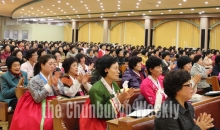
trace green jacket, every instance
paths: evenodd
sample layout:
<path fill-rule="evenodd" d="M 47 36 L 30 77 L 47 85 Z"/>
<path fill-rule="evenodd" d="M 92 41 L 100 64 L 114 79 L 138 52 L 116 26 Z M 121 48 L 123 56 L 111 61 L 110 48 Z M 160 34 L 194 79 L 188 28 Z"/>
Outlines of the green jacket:
<path fill-rule="evenodd" d="M 114 119 L 116 116 L 113 108 L 109 100 L 115 96 L 113 94 L 112 96 L 106 88 L 101 81 L 102 80 L 99 80 L 93 85 L 89 92 L 89 94 L 91 102 L 93 108 L 93 112 L 95 112 L 96 119 L 97 118 L 108 120 Z M 118 86 L 116 82 L 113 82 L 114 89 L 116 93 L 119 92 L 120 92 L 120 88 Z"/>

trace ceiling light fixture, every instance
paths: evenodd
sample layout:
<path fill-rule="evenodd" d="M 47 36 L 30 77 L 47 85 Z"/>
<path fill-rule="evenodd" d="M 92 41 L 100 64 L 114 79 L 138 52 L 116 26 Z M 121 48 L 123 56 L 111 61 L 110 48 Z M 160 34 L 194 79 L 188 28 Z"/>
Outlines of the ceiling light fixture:
<path fill-rule="evenodd" d="M 180 6 L 183 4 L 179 3 Z"/>
<path fill-rule="evenodd" d="M 24 10 L 23 8 L 22 10 Z"/>
<path fill-rule="evenodd" d="M 159 4 L 161 4 L 161 1 L 158 1 Z"/>
<path fill-rule="evenodd" d="M 180 12 L 181 15 L 183 12 Z"/>
<path fill-rule="evenodd" d="M 83 3 L 83 1 L 79 1 L 82 3 Z"/>
<path fill-rule="evenodd" d="M 119 8 L 118 8 L 119 10 L 121 9 Z"/>
<path fill-rule="evenodd" d="M 148 11 L 151 13 L 153 11 Z"/>
<path fill-rule="evenodd" d="M 61 3 L 61 1 L 58 1 L 58 3 Z"/>
<path fill-rule="evenodd" d="M 142 14 L 145 15 L 147 14 Z"/>
<path fill-rule="evenodd" d="M 188 0 L 183 0 L 183 2 L 186 2 Z"/>
<path fill-rule="evenodd" d="M 133 13 L 135 12 L 130 12 Z"/>
<path fill-rule="evenodd" d="M 137 5 L 136 8 L 139 8 Z"/>
<path fill-rule="evenodd" d="M 220 8 L 215 8 L 218 10 Z"/>
<path fill-rule="evenodd" d="M 205 4 L 208 4 L 208 2 L 205 2 Z"/>
<path fill-rule="evenodd" d="M 165 13 L 160 13 L 163 14 Z"/>
<path fill-rule="evenodd" d="M 40 7 L 43 8 L 43 6 Z"/>
<path fill-rule="evenodd" d="M 172 10 L 169 10 L 170 13 Z"/>
<path fill-rule="evenodd" d="M 69 5 L 69 3 L 66 3 L 66 5 Z"/>
<path fill-rule="evenodd" d="M 159 7 L 159 5 L 156 5 L 156 7 Z"/>
<path fill-rule="evenodd" d="M 138 5 L 139 5 L 139 3 L 135 3 Z"/>
<path fill-rule="evenodd" d="M 54 6 L 56 5 L 51 5 Z"/>

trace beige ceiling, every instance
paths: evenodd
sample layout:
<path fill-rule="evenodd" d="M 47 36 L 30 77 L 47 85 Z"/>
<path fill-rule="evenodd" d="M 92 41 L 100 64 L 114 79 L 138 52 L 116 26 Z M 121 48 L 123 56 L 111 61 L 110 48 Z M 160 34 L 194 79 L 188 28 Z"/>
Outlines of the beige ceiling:
<path fill-rule="evenodd" d="M 0 0 L 0 15 L 2 16 L 6 16 L 10 17 L 12 16 L 12 12 L 17 8 L 30 2 L 35 1 L 33 0 Z"/>
<path fill-rule="evenodd" d="M 36 18 L 59 19 L 66 20 L 70 19 L 95 18 L 99 18 L 102 16 L 103 18 L 118 17 L 123 17 L 140 16 L 169 15 L 180 14 L 178 15 L 187 14 L 200 14 L 198 13 L 208 14 L 219 13 L 220 9 L 220 0 L 185 0 L 187 1 L 181 0 L 34 0 L 37 1 L 22 7 L 21 7 L 15 11 L 11 16 L 13 18 L 20 18 L 24 19 Z M 30 2 L 30 0 L 19 0 L 19 3 L 23 3 Z M 15 5 L 12 7 L 6 3 L 4 8 L 15 8 Z M 1 3 L 0 6 L 0 14 L 2 14 L 1 9 Z M 16 4 L 18 0 L 14 0 Z M 7 15 L 11 13 L 9 11 Z M 10 1 L 12 0 L 7 0 Z"/>

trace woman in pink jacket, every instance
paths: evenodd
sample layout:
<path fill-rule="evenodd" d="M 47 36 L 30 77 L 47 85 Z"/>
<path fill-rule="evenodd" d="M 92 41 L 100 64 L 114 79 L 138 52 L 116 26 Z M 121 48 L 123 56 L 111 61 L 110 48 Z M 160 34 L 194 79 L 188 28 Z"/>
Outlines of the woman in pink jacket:
<path fill-rule="evenodd" d="M 162 73 L 162 63 L 161 59 L 154 56 L 153 56 L 149 58 L 146 63 L 146 67 L 148 72 L 148 77 L 143 80 L 140 87 L 141 93 L 145 98 L 148 104 L 149 104 L 153 105 L 155 110 L 159 110 L 160 107 L 162 103 L 166 98 L 166 96 L 164 92 L 163 83 L 162 84 L 163 80 L 164 79 L 160 78 Z"/>

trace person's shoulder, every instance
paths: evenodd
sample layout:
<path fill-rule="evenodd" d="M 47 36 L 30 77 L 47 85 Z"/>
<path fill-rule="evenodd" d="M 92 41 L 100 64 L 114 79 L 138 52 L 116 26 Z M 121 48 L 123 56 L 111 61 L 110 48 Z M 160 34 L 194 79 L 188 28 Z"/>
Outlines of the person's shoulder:
<path fill-rule="evenodd" d="M 11 75 L 9 71 L 6 71 L 5 73 L 0 76 L 4 78 L 7 77 L 5 78 L 10 77 L 11 77 Z"/>
<path fill-rule="evenodd" d="M 21 71 L 22 75 L 26 76 L 27 74 L 28 73 L 22 70 Z"/>

